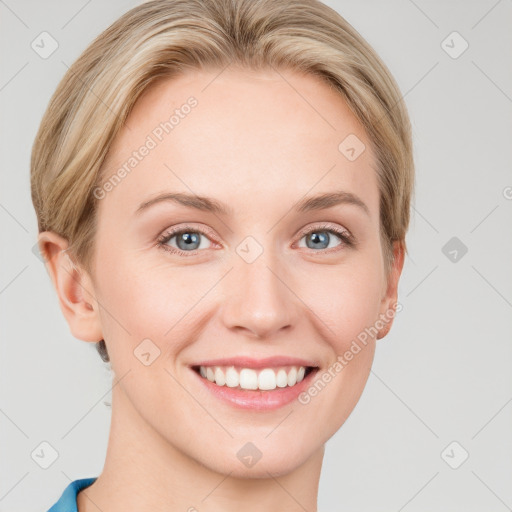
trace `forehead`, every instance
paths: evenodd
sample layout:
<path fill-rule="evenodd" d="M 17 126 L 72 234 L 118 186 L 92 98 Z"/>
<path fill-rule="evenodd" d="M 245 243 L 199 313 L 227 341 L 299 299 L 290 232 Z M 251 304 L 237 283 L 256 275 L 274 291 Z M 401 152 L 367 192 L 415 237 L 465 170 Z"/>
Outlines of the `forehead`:
<path fill-rule="evenodd" d="M 275 201 L 278 195 L 283 201 L 288 197 L 297 200 L 306 194 L 345 189 L 363 197 L 371 210 L 378 209 L 378 193 L 373 152 L 365 131 L 340 94 L 315 76 L 294 71 L 253 71 L 232 69 L 221 71 L 189 71 L 179 76 L 160 79 L 149 87 L 136 102 L 123 128 L 114 141 L 104 166 L 104 182 L 124 167 L 123 178 L 108 195 L 102 207 L 135 210 L 142 200 L 164 191 L 179 191 L 217 197 L 236 206 L 236 196 L 242 197 L 240 206 L 247 205 L 247 198 L 256 201 Z M 357 159 L 347 158 L 346 149 L 355 148 Z"/>

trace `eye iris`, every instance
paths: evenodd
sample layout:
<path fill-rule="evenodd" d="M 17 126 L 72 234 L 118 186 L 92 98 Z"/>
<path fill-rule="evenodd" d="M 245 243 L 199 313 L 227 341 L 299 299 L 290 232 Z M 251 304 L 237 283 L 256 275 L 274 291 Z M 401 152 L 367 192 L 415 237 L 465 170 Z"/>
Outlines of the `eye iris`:
<path fill-rule="evenodd" d="M 185 251 L 188 249 L 194 250 L 198 249 L 201 244 L 201 232 L 190 230 L 192 231 L 187 231 L 175 232 L 175 234 L 167 237 L 167 241 L 174 238 L 177 239 L 176 243 L 178 248 Z M 327 229 L 328 230 L 319 230 L 313 231 L 305 235 L 307 247 L 313 249 L 323 249 L 328 248 L 331 235 L 331 231 Z"/>
<path fill-rule="evenodd" d="M 329 235 L 327 232 L 323 231 L 317 231 L 319 232 L 314 232 L 307 236 L 306 239 L 310 239 L 314 242 L 312 247 L 307 243 L 308 247 L 311 248 L 324 248 L 328 246 L 329 240 Z M 323 243 L 326 242 L 326 246 L 324 247 L 318 247 L 317 243 L 318 244 L 322 244 Z"/>
<path fill-rule="evenodd" d="M 197 249 L 197 247 L 191 247 L 191 245 L 197 243 L 199 247 L 200 241 L 200 235 L 196 233 L 192 232 L 184 232 L 176 235 L 177 237 L 177 244 L 180 249 Z M 180 243 L 182 239 L 186 242 L 184 246 Z"/>

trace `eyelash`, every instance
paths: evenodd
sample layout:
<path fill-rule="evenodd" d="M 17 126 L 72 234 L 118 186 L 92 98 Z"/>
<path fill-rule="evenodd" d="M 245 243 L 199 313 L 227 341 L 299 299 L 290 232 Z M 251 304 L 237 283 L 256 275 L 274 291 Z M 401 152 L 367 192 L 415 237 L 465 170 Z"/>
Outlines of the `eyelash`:
<path fill-rule="evenodd" d="M 310 229 L 302 230 L 299 234 L 299 241 L 305 236 L 314 232 L 326 232 L 334 234 L 340 238 L 341 242 L 339 246 L 332 248 L 320 250 L 310 249 L 315 252 L 332 253 L 330 252 L 341 250 L 340 247 L 353 248 L 356 244 L 356 240 L 348 231 L 343 229 L 334 227 L 328 224 L 323 225 L 317 226 Z M 157 246 L 162 249 L 171 253 L 184 256 L 193 256 L 202 250 L 200 248 L 193 251 L 186 251 L 167 245 L 170 240 L 176 236 L 185 233 L 199 233 L 205 236 L 212 235 L 209 231 L 190 226 L 185 226 L 179 229 L 168 231 L 159 237 L 157 241 Z"/>

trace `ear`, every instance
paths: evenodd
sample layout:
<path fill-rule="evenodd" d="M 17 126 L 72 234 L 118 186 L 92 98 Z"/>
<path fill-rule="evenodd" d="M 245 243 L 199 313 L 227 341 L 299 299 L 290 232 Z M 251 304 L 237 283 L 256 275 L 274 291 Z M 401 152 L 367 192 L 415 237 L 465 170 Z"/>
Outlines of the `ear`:
<path fill-rule="evenodd" d="M 383 327 L 378 331 L 377 339 L 380 339 L 386 336 L 390 330 L 394 319 L 395 314 L 390 315 L 389 311 L 394 311 L 398 296 L 398 283 L 403 268 L 404 260 L 404 248 L 401 241 L 393 241 L 393 263 L 388 275 L 387 280 L 386 290 L 382 299 L 380 311 L 381 317 L 386 321 L 382 321 Z"/>
<path fill-rule="evenodd" d="M 93 283 L 89 275 L 75 264 L 67 251 L 68 243 L 66 239 L 50 231 L 39 232 L 38 241 L 39 249 L 45 260 L 45 265 L 56 290 L 61 309 L 74 337 L 84 341 L 96 342 L 103 339 L 98 304 L 95 298 Z"/>

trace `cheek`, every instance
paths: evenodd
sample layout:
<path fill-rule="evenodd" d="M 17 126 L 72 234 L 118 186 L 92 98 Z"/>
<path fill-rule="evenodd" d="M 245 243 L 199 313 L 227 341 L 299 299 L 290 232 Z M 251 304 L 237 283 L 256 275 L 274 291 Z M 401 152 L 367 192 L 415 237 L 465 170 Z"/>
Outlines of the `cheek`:
<path fill-rule="evenodd" d="M 351 343 L 362 332 L 375 323 L 379 316 L 382 290 L 382 275 L 380 271 L 379 262 L 370 256 L 366 258 L 362 257 L 353 264 L 334 266 L 328 269 L 322 268 L 310 270 L 307 286 L 301 285 L 301 295 L 308 308 L 312 310 L 317 318 L 317 325 L 335 350 L 337 354 L 343 353 Z"/>
<path fill-rule="evenodd" d="M 112 367 L 121 378 L 128 373 L 121 385 L 137 411 L 167 439 L 174 439 L 186 451 L 192 451 L 197 459 L 204 460 L 207 453 L 212 453 L 210 464 L 233 464 L 224 455 L 238 450 L 213 423 L 211 427 L 199 426 L 195 418 L 205 413 L 178 382 L 184 378 L 177 363 L 182 349 L 208 332 L 212 311 L 228 300 L 233 300 L 236 283 L 228 277 L 220 280 L 229 267 L 201 265 L 173 267 L 163 258 L 148 264 L 141 258 L 118 260 L 115 265 L 105 265 L 101 272 L 102 295 L 101 301 L 110 314 L 105 313 L 104 320 L 109 327 Z M 294 293 L 282 287 L 284 307 L 296 307 L 296 326 L 310 333 L 323 347 L 322 354 L 330 354 L 333 365 L 338 356 L 343 356 L 361 332 L 375 321 L 378 314 L 381 288 L 378 261 L 374 255 L 358 254 L 339 265 L 304 263 L 282 271 L 279 275 Z M 370 340 L 340 372 L 332 366 L 333 377 L 323 390 L 312 391 L 307 404 L 295 404 L 298 414 L 281 429 L 277 429 L 271 438 L 261 437 L 261 448 L 270 454 L 290 451 L 290 465 L 298 464 L 296 446 L 303 446 L 306 454 L 311 452 L 319 441 L 324 442 L 342 425 L 355 406 L 365 385 L 375 345 Z M 161 350 L 159 357 L 149 366 L 143 366 L 134 356 L 134 351 L 144 338 L 154 339 Z M 254 436 L 260 435 L 255 426 L 240 425 L 240 435 L 245 436 L 254 429 Z M 210 448 L 212 438 L 216 442 L 217 449 Z M 230 425 L 237 422 L 231 418 L 226 418 Z M 189 438 L 192 434 L 196 436 L 192 444 Z M 276 466 L 283 465 L 276 458 Z M 173 379 L 166 370 L 178 378 Z M 206 403 L 207 397 L 198 401 Z"/>
<path fill-rule="evenodd" d="M 215 270 L 206 266 L 173 266 L 163 257 L 156 259 L 144 255 L 122 258 L 119 250 L 116 258 L 112 252 L 109 259 L 116 264 L 109 264 L 107 259 L 98 274 L 100 285 L 99 300 L 104 307 L 102 314 L 102 324 L 105 336 L 110 344 L 109 351 L 113 363 L 123 367 L 132 366 L 133 353 L 144 339 L 150 339 L 158 348 L 162 356 L 159 361 L 179 353 L 182 348 L 193 341 L 198 323 L 198 317 L 205 308 L 204 296 L 218 280 Z"/>
<path fill-rule="evenodd" d="M 327 439 L 344 423 L 357 403 L 366 384 L 374 357 L 376 332 L 375 325 L 379 317 L 382 286 L 382 276 L 379 265 L 379 261 L 370 256 L 371 263 L 361 258 L 357 264 L 338 267 L 327 275 L 317 274 L 315 282 L 318 286 L 311 289 L 307 303 L 317 318 L 317 330 L 321 330 L 325 342 L 329 345 L 330 357 L 327 367 L 304 393 L 299 402 L 305 411 L 329 411 L 324 426 L 323 434 Z M 304 424 L 306 435 L 314 435 L 318 428 L 317 415 L 310 414 Z"/>
<path fill-rule="evenodd" d="M 100 301 L 105 307 L 102 317 L 105 336 L 110 338 L 111 346 L 121 343 L 124 351 L 128 344 L 133 350 L 146 338 L 153 339 L 161 350 L 177 353 L 188 342 L 194 328 L 190 325 L 191 319 L 201 317 L 201 313 L 223 300 L 230 300 L 229 291 L 235 284 L 228 277 L 219 284 L 219 279 L 226 271 L 225 267 L 206 263 L 196 264 L 180 264 L 163 254 L 157 256 L 114 249 L 120 245 L 110 243 L 108 251 L 103 251 L 98 274 L 101 293 Z M 378 244 L 372 250 L 354 251 L 338 264 L 325 264 L 302 260 L 292 267 L 283 267 L 282 278 L 294 293 L 283 291 L 283 302 L 287 301 L 297 309 L 297 322 L 303 325 L 305 316 L 315 326 L 321 337 L 328 341 L 337 354 L 342 354 L 356 337 L 375 322 L 378 316 L 382 289 L 382 276 Z M 217 289 L 210 289 L 216 284 Z"/>

